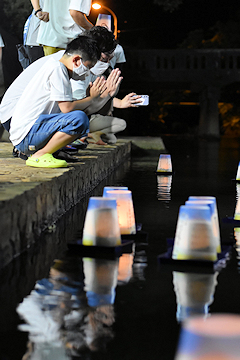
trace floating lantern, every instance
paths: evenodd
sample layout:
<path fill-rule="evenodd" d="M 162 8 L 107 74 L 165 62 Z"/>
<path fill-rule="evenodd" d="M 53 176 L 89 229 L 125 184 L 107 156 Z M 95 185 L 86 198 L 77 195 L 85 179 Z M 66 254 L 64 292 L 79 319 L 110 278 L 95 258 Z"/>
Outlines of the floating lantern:
<path fill-rule="evenodd" d="M 212 223 L 212 227 L 213 233 L 215 240 L 216 249 L 217 253 L 221 253 L 220 235 L 218 217 L 216 211 L 216 204 L 214 200 L 189 200 L 185 202 L 185 205 L 194 206 L 196 205 L 201 206 L 201 205 L 210 207 Z"/>
<path fill-rule="evenodd" d="M 117 190 L 128 190 L 128 187 L 123 187 L 117 186 L 119 187 L 115 186 L 111 187 L 112 186 L 105 186 L 103 190 L 103 197 L 107 196 L 106 195 L 106 191 Z"/>
<path fill-rule="evenodd" d="M 120 230 L 121 234 L 136 234 L 136 227 L 134 211 L 133 203 L 132 198 L 132 192 L 129 190 L 109 190 L 105 193 L 106 198 L 112 198 L 116 200 L 117 204 L 117 211 Z"/>
<path fill-rule="evenodd" d="M 85 220 L 83 232 L 83 237 L 82 244 L 88 246 L 116 246 L 121 244 L 121 238 L 117 212 L 117 204 L 116 200 L 108 198 L 98 197 L 91 197 L 89 200 L 88 207 Z"/>
<path fill-rule="evenodd" d="M 240 162 L 239 162 L 237 171 L 236 180 L 239 181 L 240 181 Z"/>
<path fill-rule="evenodd" d="M 160 154 L 160 155 L 157 168 L 157 173 L 172 173 L 172 168 L 171 155 L 167 154 Z"/>
<path fill-rule="evenodd" d="M 174 245 L 173 249 L 172 258 L 178 260 L 189 260 L 191 259 L 202 260 L 217 261 L 217 255 L 214 236 L 213 235 L 211 213 L 209 206 L 190 206 L 184 205 L 180 207 L 175 237 Z"/>
<path fill-rule="evenodd" d="M 240 352 L 240 316 L 233 314 L 212 314 L 210 318 L 204 319 L 198 316 L 194 318 L 188 319 L 183 323 L 183 327 L 181 331 L 177 352 L 174 360 L 238 360 Z"/>
<path fill-rule="evenodd" d="M 219 221 L 217 204 L 216 197 L 210 196 L 189 196 L 188 200 L 195 201 L 193 200 L 205 201 L 207 200 L 212 201 L 216 204 L 215 205 L 213 216 L 214 228 L 214 233 L 217 239 L 219 239 L 217 242 L 217 252 L 219 253 L 221 252 L 220 237 L 220 232 Z"/>
<path fill-rule="evenodd" d="M 191 273 L 179 272 L 173 271 L 173 278 L 174 290 L 176 294 L 177 302 L 177 320 L 180 322 L 190 317 L 201 314 L 205 319 L 208 315 L 209 311 L 209 306 L 213 301 L 213 297 L 216 285 L 217 285 L 217 280 L 218 273 L 212 274 L 205 274 Z"/>
<path fill-rule="evenodd" d="M 85 279 L 84 280 L 85 285 L 84 289 L 86 292 L 87 297 L 89 306 L 93 307 L 106 305 L 114 303 L 115 297 L 115 289 L 117 285 L 118 267 L 118 259 L 113 260 L 92 258 L 83 258 L 83 267 Z"/>

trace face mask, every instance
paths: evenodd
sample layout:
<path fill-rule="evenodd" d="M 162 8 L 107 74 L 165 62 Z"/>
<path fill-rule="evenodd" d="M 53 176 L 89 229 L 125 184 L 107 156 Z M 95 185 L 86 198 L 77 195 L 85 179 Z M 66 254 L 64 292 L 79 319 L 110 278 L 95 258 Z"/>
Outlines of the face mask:
<path fill-rule="evenodd" d="M 110 64 L 107 62 L 97 61 L 97 62 L 94 67 L 91 68 L 91 73 L 92 73 L 97 76 L 99 76 L 103 74 L 108 68 Z"/>
<path fill-rule="evenodd" d="M 85 77 L 89 75 L 90 71 L 82 62 L 82 59 L 81 61 L 80 59 L 81 63 L 79 67 L 73 67 L 72 74 L 72 79 L 77 81 L 80 80 L 85 80 Z"/>

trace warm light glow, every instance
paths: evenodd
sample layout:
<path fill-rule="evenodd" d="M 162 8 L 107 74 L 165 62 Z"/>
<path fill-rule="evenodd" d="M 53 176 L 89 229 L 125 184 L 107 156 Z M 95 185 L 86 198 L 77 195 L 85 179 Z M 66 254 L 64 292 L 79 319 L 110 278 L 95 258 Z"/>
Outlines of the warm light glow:
<path fill-rule="evenodd" d="M 209 206 L 191 206 L 185 205 L 180 207 L 177 225 L 172 256 L 173 259 L 182 260 L 186 260 L 193 259 L 215 261 L 217 260 L 217 255 L 215 239 L 214 239 L 212 227 L 211 212 Z"/>
<path fill-rule="evenodd" d="M 117 209 L 119 225 L 121 234 L 136 234 L 136 228 L 134 210 L 132 199 L 132 195 L 131 191 L 127 190 L 109 190 L 111 191 L 106 191 L 106 197 L 116 199 L 117 203 Z"/>
<path fill-rule="evenodd" d="M 101 5 L 97 3 L 93 3 L 95 4 L 92 4 L 92 8 L 95 8 L 93 9 L 97 10 L 101 8 Z"/>
<path fill-rule="evenodd" d="M 160 154 L 160 155 L 157 168 L 157 172 L 161 172 L 159 173 L 166 172 L 172 172 L 172 166 L 171 159 L 171 155 L 167 154 Z"/>
<path fill-rule="evenodd" d="M 83 235 L 83 239 L 82 243 L 86 246 L 116 246 L 121 244 L 120 230 L 118 221 L 117 206 L 116 200 L 112 199 L 108 199 L 100 197 L 90 197 L 87 212 L 84 225 Z"/>

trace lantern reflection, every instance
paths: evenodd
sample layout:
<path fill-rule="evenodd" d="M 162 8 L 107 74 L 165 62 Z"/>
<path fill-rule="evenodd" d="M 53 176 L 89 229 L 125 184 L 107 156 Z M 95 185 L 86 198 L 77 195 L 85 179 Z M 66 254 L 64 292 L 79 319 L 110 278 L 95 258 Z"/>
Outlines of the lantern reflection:
<path fill-rule="evenodd" d="M 158 188 L 157 196 L 158 200 L 168 203 L 171 199 L 171 191 L 172 179 L 172 175 L 165 176 L 161 175 L 163 176 L 157 176 L 157 190 Z"/>
<path fill-rule="evenodd" d="M 176 294 L 177 304 L 177 312 L 176 316 L 178 321 L 180 322 L 190 317 L 197 315 L 202 315 L 204 318 L 208 316 L 209 310 L 209 306 L 213 301 L 214 297 L 215 288 L 217 284 L 217 279 L 218 273 L 212 274 L 204 274 L 179 272 L 173 271 L 173 278 L 174 290 Z"/>

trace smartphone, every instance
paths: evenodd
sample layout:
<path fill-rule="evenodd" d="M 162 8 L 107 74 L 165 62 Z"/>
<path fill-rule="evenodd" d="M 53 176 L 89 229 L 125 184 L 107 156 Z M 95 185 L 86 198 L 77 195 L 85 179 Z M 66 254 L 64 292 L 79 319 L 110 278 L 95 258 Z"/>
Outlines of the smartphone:
<path fill-rule="evenodd" d="M 139 106 L 145 106 L 149 105 L 149 96 L 147 95 L 141 95 L 141 98 L 137 99 L 142 101 L 137 104 Z"/>

